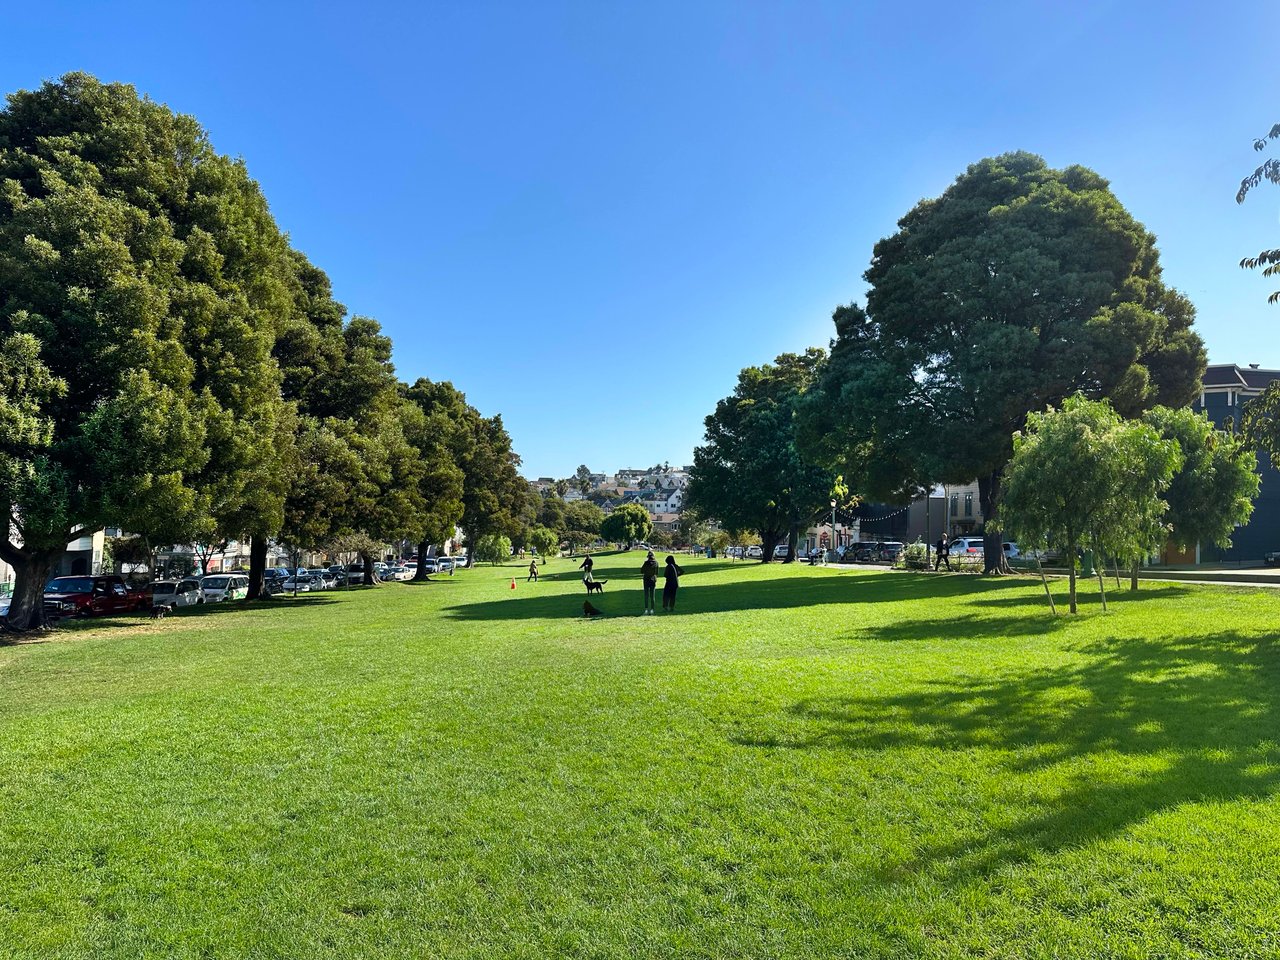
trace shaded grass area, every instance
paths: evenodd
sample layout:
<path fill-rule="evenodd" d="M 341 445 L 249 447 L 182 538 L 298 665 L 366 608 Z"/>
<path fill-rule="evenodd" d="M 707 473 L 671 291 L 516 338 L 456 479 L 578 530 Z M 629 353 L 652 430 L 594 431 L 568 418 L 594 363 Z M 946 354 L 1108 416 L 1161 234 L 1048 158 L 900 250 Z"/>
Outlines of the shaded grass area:
<path fill-rule="evenodd" d="M 157 623 L 126 618 L 80 624 L 41 643 L 0 652 L 0 955 L 43 957 L 624 957 L 1022 957 L 1271 956 L 1280 954 L 1280 757 L 1278 599 L 1263 591 L 1163 585 L 1121 595 L 1106 616 L 1089 593 L 1079 619 L 1049 618 L 1039 582 L 688 561 L 676 616 L 640 617 L 639 553 L 598 557 L 604 620 L 583 621 L 577 562 L 552 560 L 541 583 L 525 584 L 518 565 L 462 571 L 433 590 L 399 584 L 178 615 Z"/>

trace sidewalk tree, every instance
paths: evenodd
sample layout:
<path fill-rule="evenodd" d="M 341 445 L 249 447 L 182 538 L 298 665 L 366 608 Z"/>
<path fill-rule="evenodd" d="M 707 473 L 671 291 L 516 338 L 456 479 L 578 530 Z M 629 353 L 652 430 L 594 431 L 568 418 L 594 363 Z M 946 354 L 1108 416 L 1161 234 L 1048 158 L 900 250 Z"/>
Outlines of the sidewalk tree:
<path fill-rule="evenodd" d="M 1014 152 L 974 163 L 939 198 L 922 201 L 899 221 L 899 231 L 878 243 L 864 277 L 870 285 L 866 307 L 844 306 L 835 311 L 836 337 L 821 383 L 804 402 L 802 436 L 806 452 L 847 477 L 855 488 L 872 498 L 901 501 L 931 482 L 963 483 L 977 479 L 985 527 L 987 572 L 997 572 L 1004 566 L 999 509 L 1005 469 L 1012 454 L 1012 435 L 1028 415 L 1080 392 L 1092 398 L 1107 398 L 1126 417 L 1155 405 L 1184 406 L 1194 399 L 1207 355 L 1193 327 L 1194 309 L 1186 297 L 1164 285 L 1154 237 L 1124 209 L 1103 178 L 1082 166 L 1050 169 L 1040 157 Z"/>
<path fill-rule="evenodd" d="M 281 409 L 271 349 L 281 312 L 287 310 L 285 242 L 242 162 L 218 155 L 196 121 L 138 95 L 129 85 L 101 83 L 85 74 L 69 74 L 58 81 L 11 95 L 0 116 L 0 403 L 0 497 L 8 501 L 0 537 L 0 555 L 15 568 L 17 584 L 6 626 L 21 630 L 43 625 L 42 586 L 70 539 L 110 524 L 157 537 L 156 524 L 212 512 L 229 524 L 252 480 L 260 436 L 272 436 Z"/>
<path fill-rule="evenodd" d="M 620 506 L 603 519 L 600 531 L 602 538 L 609 542 L 629 545 L 646 540 L 652 532 L 652 523 L 648 511 L 637 503 L 628 503 Z"/>
<path fill-rule="evenodd" d="M 734 393 L 717 404 L 715 412 L 706 418 L 706 442 L 695 450 L 685 506 L 726 529 L 750 529 L 758 532 L 764 545 L 763 562 L 772 562 L 775 545 L 789 539 L 792 559 L 798 530 L 826 506 L 834 475 L 801 455 L 797 445 L 796 414 L 802 395 L 814 384 L 826 359 L 823 350 L 812 348 L 801 354 L 783 354 L 772 364 L 741 370 Z"/>
<path fill-rule="evenodd" d="M 1155 407 L 1142 417 L 1162 438 L 1176 442 L 1182 454 L 1182 464 L 1164 495 L 1168 508 L 1163 518 L 1170 540 L 1182 550 L 1191 550 L 1201 543 L 1229 548 L 1233 531 L 1249 521 L 1260 486 L 1256 456 L 1242 437 L 1215 428 L 1205 414 L 1182 408 Z M 1137 562 L 1132 566 L 1131 589 L 1137 590 Z"/>
<path fill-rule="evenodd" d="M 1153 546 L 1161 534 L 1160 520 L 1166 505 L 1161 498 L 1180 463 L 1181 455 L 1176 442 L 1163 439 L 1153 427 L 1139 421 L 1124 421 L 1107 402 L 1070 397 L 1061 408 L 1028 415 L 1024 430 L 1014 435 L 1014 452 L 1006 471 L 1004 508 L 1006 527 L 1024 549 L 1039 549 L 1050 543 L 1064 551 L 1069 571 L 1069 612 L 1077 613 L 1076 558 L 1080 547 L 1113 552 L 1126 557 Z"/>

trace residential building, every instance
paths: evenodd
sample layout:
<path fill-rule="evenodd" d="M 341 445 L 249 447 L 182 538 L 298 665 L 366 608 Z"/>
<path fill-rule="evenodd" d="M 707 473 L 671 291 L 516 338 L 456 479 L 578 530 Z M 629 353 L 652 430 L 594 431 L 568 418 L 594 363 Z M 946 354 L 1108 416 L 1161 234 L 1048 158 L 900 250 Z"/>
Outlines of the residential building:
<path fill-rule="evenodd" d="M 1259 562 L 1265 552 L 1280 550 L 1280 473 L 1265 452 L 1258 451 L 1258 464 L 1261 477 L 1261 487 L 1249 523 L 1237 529 L 1232 537 L 1232 546 L 1225 550 L 1205 543 L 1192 555 L 1165 557 L 1169 562 Z M 1239 430 L 1243 405 L 1261 393 L 1273 382 L 1280 379 L 1280 370 L 1261 369 L 1260 365 L 1210 364 L 1204 374 L 1200 398 L 1192 405 L 1195 410 L 1204 412 L 1218 428 Z"/>

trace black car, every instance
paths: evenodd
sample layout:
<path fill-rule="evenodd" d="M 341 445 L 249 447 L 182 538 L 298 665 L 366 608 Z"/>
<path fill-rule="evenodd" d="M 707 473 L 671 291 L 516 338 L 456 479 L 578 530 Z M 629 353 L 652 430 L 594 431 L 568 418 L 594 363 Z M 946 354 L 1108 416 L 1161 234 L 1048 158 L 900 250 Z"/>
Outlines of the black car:
<path fill-rule="evenodd" d="M 1263 558 L 1264 562 L 1267 566 L 1280 566 L 1280 551 L 1272 551 L 1264 554 Z"/>

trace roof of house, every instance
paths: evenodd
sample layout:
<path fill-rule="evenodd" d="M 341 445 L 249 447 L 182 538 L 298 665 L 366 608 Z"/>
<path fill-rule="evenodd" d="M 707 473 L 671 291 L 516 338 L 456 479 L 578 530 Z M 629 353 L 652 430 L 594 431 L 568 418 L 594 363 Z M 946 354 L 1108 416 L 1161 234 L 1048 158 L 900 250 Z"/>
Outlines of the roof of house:
<path fill-rule="evenodd" d="M 1201 383 L 1206 387 L 1243 387 L 1247 389 L 1263 389 L 1275 380 L 1280 379 L 1280 370 L 1266 369 L 1251 365 L 1244 367 L 1234 364 L 1209 364 Z"/>

